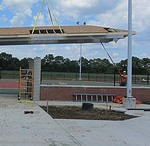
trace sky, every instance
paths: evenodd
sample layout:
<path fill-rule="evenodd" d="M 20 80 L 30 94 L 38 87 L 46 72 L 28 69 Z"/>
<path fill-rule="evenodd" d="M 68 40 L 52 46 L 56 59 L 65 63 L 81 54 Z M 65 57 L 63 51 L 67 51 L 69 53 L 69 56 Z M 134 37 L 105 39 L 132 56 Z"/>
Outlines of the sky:
<path fill-rule="evenodd" d="M 84 21 L 88 25 L 92 25 L 96 26 L 109 27 L 121 29 L 128 29 L 128 0 L 48 0 L 50 9 L 57 19 L 60 25 L 64 26 L 67 25 L 76 26 L 79 20 L 79 25 L 83 25 Z M 42 2 L 42 0 L 0 0 L 0 27 L 15 27 L 34 26 L 34 23 Z M 136 31 L 136 35 L 132 37 L 132 55 L 141 59 L 144 58 L 150 58 L 150 4 L 149 0 L 132 0 L 133 3 L 132 26 L 133 31 Z M 32 57 L 30 58 L 39 57 L 43 58 L 46 54 L 52 54 L 55 56 L 63 56 L 64 58 L 68 58 L 72 60 L 78 60 L 80 56 L 80 44 L 64 44 L 62 45 L 52 44 L 50 45 L 34 45 L 12 46 L 0 46 L 0 53 L 5 52 L 12 55 L 20 59 L 25 58 Z M 116 64 L 121 61 L 127 59 L 128 39 L 127 39 L 119 40 L 117 43 L 113 42 L 105 44 L 107 50 Z M 105 51 L 100 44 L 96 43 L 97 44 L 82 44 L 82 56 L 88 59 L 100 58 L 102 59 L 106 58 L 111 62 Z M 46 0 L 39 17 L 38 21 L 37 26 L 52 26 L 46 5 Z M 54 24 L 57 25 L 57 24 L 54 20 Z"/>

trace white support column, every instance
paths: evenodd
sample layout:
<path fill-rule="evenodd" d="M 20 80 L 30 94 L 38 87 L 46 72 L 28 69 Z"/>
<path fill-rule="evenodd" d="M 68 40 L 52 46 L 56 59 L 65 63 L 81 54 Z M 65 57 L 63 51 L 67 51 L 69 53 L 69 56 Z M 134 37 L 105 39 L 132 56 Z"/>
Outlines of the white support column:
<path fill-rule="evenodd" d="M 132 97 L 132 0 L 128 0 L 128 65 L 127 76 L 128 74 L 127 83 L 127 98 L 124 99 L 123 106 L 128 109 L 129 108 L 135 108 L 136 104 L 136 99 Z"/>
<path fill-rule="evenodd" d="M 40 86 L 41 72 L 41 58 L 40 57 L 36 57 L 34 60 L 34 89 L 33 93 L 34 91 L 33 96 L 33 100 L 40 100 Z"/>
<path fill-rule="evenodd" d="M 132 96 L 132 0 L 128 0 L 128 68 L 127 72 L 128 76 L 127 81 L 127 98 L 131 98 Z"/>

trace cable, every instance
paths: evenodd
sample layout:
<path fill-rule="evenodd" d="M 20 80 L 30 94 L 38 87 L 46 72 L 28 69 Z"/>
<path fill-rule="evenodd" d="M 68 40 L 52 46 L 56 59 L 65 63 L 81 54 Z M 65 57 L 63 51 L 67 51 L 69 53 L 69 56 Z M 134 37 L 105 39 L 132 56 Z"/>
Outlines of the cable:
<path fill-rule="evenodd" d="M 106 52 L 108 56 L 112 62 L 115 67 L 115 64 L 112 58 L 106 49 L 102 42 L 100 42 L 102 46 Z"/>
<path fill-rule="evenodd" d="M 49 5 L 48 0 L 46 0 L 47 7 L 49 14 L 52 25 L 54 26 L 54 25 L 53 21 L 52 16 Z"/>
<path fill-rule="evenodd" d="M 117 68 L 115 63 L 110 55 L 102 42 L 100 42 L 102 46 L 106 52 L 111 61 L 119 74 L 121 77 L 121 74 L 119 70 Z"/>
<path fill-rule="evenodd" d="M 37 16 L 35 21 L 34 26 L 32 30 L 32 35 L 34 33 L 38 20 L 39 17 L 43 6 L 44 4 L 44 0 L 42 0 L 42 2 Z"/>
<path fill-rule="evenodd" d="M 46 3 L 48 11 L 50 18 L 50 20 L 52 24 L 52 26 L 54 26 L 54 24 L 52 16 L 53 16 L 56 22 L 61 33 L 63 34 L 63 32 L 54 14 L 52 14 L 52 13 L 49 6 L 48 0 L 46 0 Z M 32 33 L 30 34 L 33 34 L 35 30 L 38 20 L 39 17 L 42 10 L 42 8 L 44 4 L 44 0 L 42 0 L 42 2 L 37 16 L 35 21 L 34 26 L 32 30 Z M 56 33 L 54 29 L 53 27 L 53 31 L 55 33 Z"/>
<path fill-rule="evenodd" d="M 63 32 L 60 25 L 59 24 L 54 14 L 53 15 L 57 24 L 59 28 L 61 33 L 63 34 Z"/>
<path fill-rule="evenodd" d="M 50 9 L 49 5 L 48 0 L 46 0 L 48 10 L 51 22 L 54 27 L 54 25 L 52 16 L 52 14 L 59 28 L 61 33 L 63 34 L 63 32 L 55 16 L 50 10 Z M 54 30 L 53 30 L 54 32 L 56 31 Z"/>

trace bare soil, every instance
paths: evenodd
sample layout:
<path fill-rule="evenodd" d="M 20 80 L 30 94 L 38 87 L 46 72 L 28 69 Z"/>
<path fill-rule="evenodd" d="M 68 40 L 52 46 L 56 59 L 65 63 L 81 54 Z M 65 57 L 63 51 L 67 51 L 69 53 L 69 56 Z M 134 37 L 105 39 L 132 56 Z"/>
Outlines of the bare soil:
<path fill-rule="evenodd" d="M 93 108 L 92 110 L 83 110 L 82 107 L 72 106 L 49 106 L 48 109 L 48 114 L 52 116 L 52 118 L 57 119 L 76 119 L 93 120 L 124 120 L 129 119 L 137 117 L 136 116 L 128 115 L 122 112 L 110 110 L 106 110 L 97 108 Z M 47 111 L 47 107 L 41 107 L 46 111 Z"/>

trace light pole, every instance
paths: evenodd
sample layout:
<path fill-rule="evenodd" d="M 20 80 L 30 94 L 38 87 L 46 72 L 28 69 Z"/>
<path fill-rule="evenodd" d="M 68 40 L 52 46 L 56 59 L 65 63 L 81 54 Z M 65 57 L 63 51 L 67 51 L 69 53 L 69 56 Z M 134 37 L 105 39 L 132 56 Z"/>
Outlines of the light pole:
<path fill-rule="evenodd" d="M 147 85 L 149 85 L 149 81 L 150 69 L 150 63 L 147 63 L 146 67 L 147 65 Z"/>
<path fill-rule="evenodd" d="M 80 45 L 80 65 L 79 76 L 79 80 L 82 80 L 82 42 Z M 81 23 L 78 21 L 77 24 L 78 25 Z M 86 25 L 86 22 L 84 22 L 83 25 Z"/>
<path fill-rule="evenodd" d="M 82 42 L 80 45 L 80 67 L 79 80 L 82 80 Z"/>

